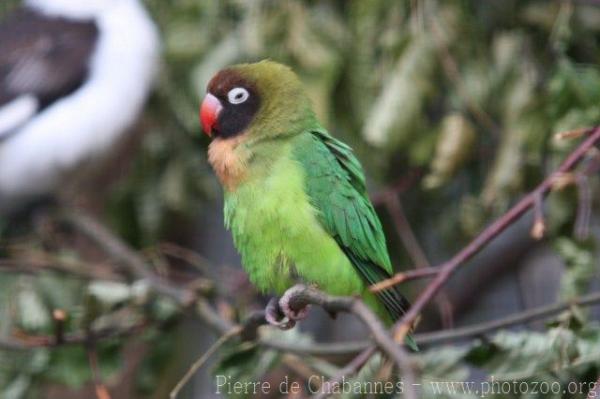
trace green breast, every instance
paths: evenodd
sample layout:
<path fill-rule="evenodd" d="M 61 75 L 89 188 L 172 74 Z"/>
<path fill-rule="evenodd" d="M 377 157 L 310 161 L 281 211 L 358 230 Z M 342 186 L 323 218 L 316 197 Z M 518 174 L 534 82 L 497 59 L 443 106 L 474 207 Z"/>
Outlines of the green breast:
<path fill-rule="evenodd" d="M 318 220 L 305 191 L 303 170 L 301 165 L 293 159 L 289 145 L 281 150 L 281 155 L 261 173 L 256 173 L 246 182 L 237 187 L 235 191 L 226 193 L 225 204 L 225 224 L 232 232 L 235 244 L 242 257 L 242 262 L 252 282 L 262 291 L 271 291 L 280 294 L 299 280 L 308 283 L 314 283 L 335 295 L 345 295 L 362 293 L 364 284 L 336 242 L 323 228 Z"/>

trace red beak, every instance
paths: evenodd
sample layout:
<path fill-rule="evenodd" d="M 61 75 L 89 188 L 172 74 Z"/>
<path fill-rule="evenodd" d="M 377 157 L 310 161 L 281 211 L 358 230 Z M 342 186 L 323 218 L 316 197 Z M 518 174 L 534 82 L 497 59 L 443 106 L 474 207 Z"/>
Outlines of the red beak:
<path fill-rule="evenodd" d="M 205 97 L 202 103 L 200 110 L 200 118 L 202 126 L 204 131 L 209 137 L 212 136 L 213 128 L 217 121 L 219 114 L 223 108 L 219 100 L 212 94 L 208 93 Z"/>

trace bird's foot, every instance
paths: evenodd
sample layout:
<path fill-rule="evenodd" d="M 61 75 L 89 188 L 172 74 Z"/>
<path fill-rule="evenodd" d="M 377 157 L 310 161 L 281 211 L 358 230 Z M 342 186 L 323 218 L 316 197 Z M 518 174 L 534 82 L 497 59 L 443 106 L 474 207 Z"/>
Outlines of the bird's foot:
<path fill-rule="evenodd" d="M 298 284 L 288 289 L 280 299 L 275 298 L 271 298 L 265 310 L 265 318 L 267 323 L 283 330 L 291 329 L 295 326 L 297 322 L 304 319 L 308 316 L 310 305 L 304 303 L 300 295 L 307 288 L 303 284 Z"/>
<path fill-rule="evenodd" d="M 299 292 L 306 290 L 306 286 L 301 284 L 297 284 L 286 291 L 279 301 L 279 307 L 284 315 L 291 321 L 296 322 L 304 319 L 309 315 L 310 305 L 305 305 L 297 309 L 293 309 L 290 303 L 291 299 L 297 296 Z"/>
<path fill-rule="evenodd" d="M 282 330 L 287 330 L 292 328 L 295 326 L 296 322 L 284 315 L 280 307 L 278 298 L 275 297 L 270 299 L 266 307 L 265 312 L 265 318 L 268 323 L 269 324 L 278 328 Z"/>

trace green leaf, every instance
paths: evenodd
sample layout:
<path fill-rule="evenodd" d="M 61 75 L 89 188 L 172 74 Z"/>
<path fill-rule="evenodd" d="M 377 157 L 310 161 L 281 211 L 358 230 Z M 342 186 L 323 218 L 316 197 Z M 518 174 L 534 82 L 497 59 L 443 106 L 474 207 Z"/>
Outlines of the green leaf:
<path fill-rule="evenodd" d="M 17 298 L 19 321 L 22 328 L 33 331 L 47 329 L 51 324 L 51 318 L 48 310 L 37 293 L 34 291 L 32 285 L 18 291 Z"/>
<path fill-rule="evenodd" d="M 554 241 L 554 247 L 565 263 L 565 271 L 561 281 L 561 286 L 559 295 L 564 301 L 586 293 L 590 283 L 594 277 L 598 275 L 597 264 L 595 260 L 594 247 L 593 241 L 583 242 L 578 242 L 570 238 L 564 237 L 560 237 Z"/>
<path fill-rule="evenodd" d="M 113 305 L 124 302 L 130 299 L 132 295 L 131 287 L 127 284 L 118 282 L 104 281 L 94 281 L 88 285 L 88 293 L 102 303 L 109 305 Z"/>

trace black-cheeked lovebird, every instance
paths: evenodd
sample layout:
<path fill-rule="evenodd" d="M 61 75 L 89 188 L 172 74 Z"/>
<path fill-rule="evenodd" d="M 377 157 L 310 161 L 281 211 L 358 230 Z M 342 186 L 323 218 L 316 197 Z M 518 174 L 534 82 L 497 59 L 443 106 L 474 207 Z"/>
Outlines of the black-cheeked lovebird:
<path fill-rule="evenodd" d="M 350 147 L 330 135 L 320 124 L 298 77 L 289 67 L 269 60 L 256 63 L 236 65 L 220 71 L 210 80 L 200 112 L 203 129 L 213 139 L 209 147 L 209 160 L 224 189 L 225 201 L 224 210 L 226 227 L 230 230 L 251 282 L 262 291 L 280 294 L 298 282 L 313 284 L 331 295 L 359 295 L 388 324 L 406 313 L 409 304 L 396 287 L 374 294 L 368 291 L 368 286 L 391 276 L 392 268 L 381 224 L 367 195 L 363 170 Z M 414 348 L 414 342 L 408 337 L 407 344 Z"/>

